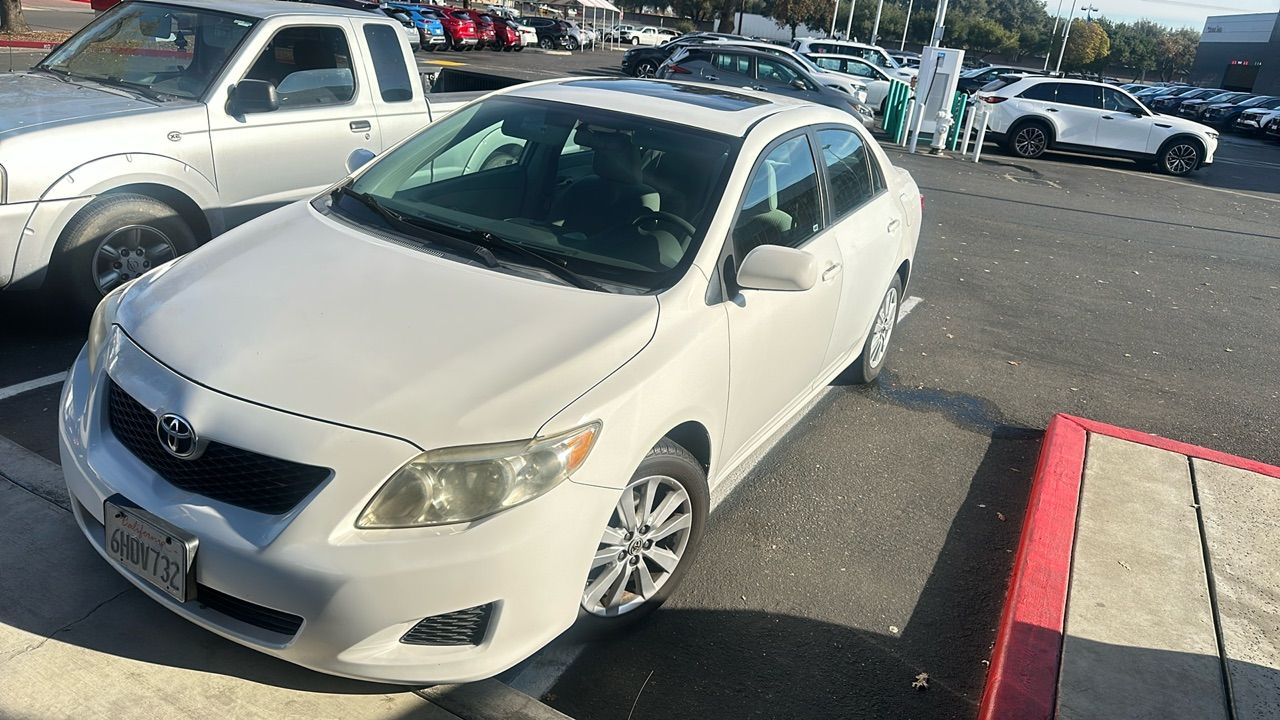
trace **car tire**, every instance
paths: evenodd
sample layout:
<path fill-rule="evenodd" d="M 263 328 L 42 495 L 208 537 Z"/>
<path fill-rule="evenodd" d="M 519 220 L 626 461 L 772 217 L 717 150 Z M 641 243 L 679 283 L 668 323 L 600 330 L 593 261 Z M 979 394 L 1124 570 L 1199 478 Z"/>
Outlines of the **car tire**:
<path fill-rule="evenodd" d="M 1006 143 L 1006 148 L 1011 154 L 1028 159 L 1034 159 L 1042 156 L 1051 144 L 1052 131 L 1045 123 L 1035 120 L 1018 123 L 1010 129 Z"/>
<path fill-rule="evenodd" d="M 106 293 L 121 283 L 132 279 L 156 266 L 195 249 L 199 242 L 188 224 L 174 208 L 151 197 L 133 193 L 121 193 L 97 198 L 76 214 L 64 229 L 55 249 L 53 260 L 54 279 L 69 296 L 78 310 L 91 311 Z"/>
<path fill-rule="evenodd" d="M 900 276 L 896 274 L 886 290 L 878 307 L 860 354 L 846 371 L 845 376 L 853 384 L 869 384 L 877 378 L 886 362 L 892 335 L 897 323 L 902 302 L 902 281 Z"/>
<path fill-rule="evenodd" d="M 710 498 L 704 467 L 684 448 L 665 437 L 647 453 L 623 491 L 598 544 L 581 599 L 576 630 L 591 637 L 626 629 L 658 608 L 677 587 L 696 558 L 709 512 Z M 644 524 L 645 515 L 668 502 L 675 505 L 666 519 L 653 527 Z M 624 504 L 629 501 L 639 514 L 631 522 L 622 516 Z M 647 577 L 650 592 L 646 597 L 642 582 L 641 568 Z M 663 530 L 669 533 L 653 541 L 648 539 Z"/>
<path fill-rule="evenodd" d="M 539 47 L 545 50 L 553 50 L 555 47 L 555 42 L 548 37 L 544 37 L 539 39 Z"/>
<path fill-rule="evenodd" d="M 570 37 L 565 39 L 564 43 L 564 47 L 566 51 L 572 52 L 576 51 L 579 47 L 577 42 L 574 38 Z"/>
<path fill-rule="evenodd" d="M 1203 148 L 1198 141 L 1187 138 L 1176 138 L 1166 143 L 1162 148 L 1158 156 L 1157 165 L 1162 172 L 1175 176 L 1181 176 L 1186 175 L 1199 168 L 1203 158 Z"/>
<path fill-rule="evenodd" d="M 635 71 L 635 77 L 640 78 L 651 78 L 655 77 L 658 69 L 658 64 L 650 60 L 646 60 L 637 64 Z"/>
<path fill-rule="evenodd" d="M 519 45 L 514 48 L 514 52 L 520 52 L 524 49 L 524 45 Z"/>
<path fill-rule="evenodd" d="M 630 44 L 634 46 L 639 45 L 639 41 L 637 37 L 632 37 L 630 40 Z"/>

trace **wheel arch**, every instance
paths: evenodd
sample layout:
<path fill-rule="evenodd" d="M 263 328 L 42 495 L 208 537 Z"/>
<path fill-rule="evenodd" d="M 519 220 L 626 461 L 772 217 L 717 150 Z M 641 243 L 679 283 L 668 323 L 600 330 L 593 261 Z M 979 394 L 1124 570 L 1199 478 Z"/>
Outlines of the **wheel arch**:
<path fill-rule="evenodd" d="M 1048 132 L 1048 139 L 1047 148 L 1051 148 L 1056 141 L 1058 132 L 1058 128 L 1056 124 L 1052 119 L 1040 114 L 1031 114 L 1020 117 L 1011 123 L 1005 135 L 1010 138 L 1014 137 L 1019 129 L 1025 125 L 1034 123 L 1044 126 Z"/>
<path fill-rule="evenodd" d="M 1189 141 L 1195 144 L 1200 150 L 1200 154 L 1197 167 L 1202 166 L 1208 150 L 1207 144 L 1204 140 L 1193 133 L 1184 131 L 1170 136 L 1163 141 L 1157 151 L 1156 156 L 1157 162 L 1161 159 L 1168 148 L 1174 143 L 1184 141 Z"/>
<path fill-rule="evenodd" d="M 98 196 L 103 197 L 128 193 L 150 197 L 175 209 L 195 235 L 201 244 L 213 238 L 211 225 L 204 211 L 193 198 L 173 187 L 144 182 L 119 186 Z"/>
<path fill-rule="evenodd" d="M 679 445 L 691 454 L 699 463 L 709 476 L 712 454 L 712 448 L 710 432 L 703 424 L 695 420 L 691 420 L 682 423 L 664 433 L 663 437 Z"/>

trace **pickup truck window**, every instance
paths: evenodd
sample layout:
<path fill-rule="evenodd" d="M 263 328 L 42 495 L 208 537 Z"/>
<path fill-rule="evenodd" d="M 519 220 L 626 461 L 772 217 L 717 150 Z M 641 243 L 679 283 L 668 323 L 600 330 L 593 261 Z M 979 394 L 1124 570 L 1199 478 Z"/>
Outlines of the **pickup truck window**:
<path fill-rule="evenodd" d="M 89 80 L 151 95 L 155 93 L 191 99 L 200 99 L 258 20 L 227 13 L 144 2 L 126 3 L 105 13 L 53 52 L 35 67 L 76 79 Z"/>
<path fill-rule="evenodd" d="M 354 76 L 351 65 L 351 55 L 345 34 L 340 28 L 329 26 L 298 26 L 280 29 L 250 70 L 245 78 L 270 82 L 277 86 L 280 110 L 345 104 L 353 99 L 355 91 Z"/>
<path fill-rule="evenodd" d="M 412 100 L 413 94 L 401 47 L 401 36 L 394 29 L 385 25 L 372 23 L 364 25 L 363 31 L 370 50 L 376 77 L 382 100 L 386 102 L 403 102 Z"/>

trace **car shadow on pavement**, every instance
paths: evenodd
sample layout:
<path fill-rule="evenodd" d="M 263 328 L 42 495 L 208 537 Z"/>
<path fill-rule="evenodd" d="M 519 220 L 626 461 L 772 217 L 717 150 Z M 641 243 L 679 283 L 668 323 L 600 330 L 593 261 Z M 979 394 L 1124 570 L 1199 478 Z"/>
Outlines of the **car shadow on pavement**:
<path fill-rule="evenodd" d="M 649 620 L 607 645 L 589 646 L 544 701 L 578 720 L 645 718 L 956 718 L 976 715 L 1029 490 L 1030 474 L 1042 433 L 1001 424 L 986 425 L 989 445 L 948 528 L 945 540 L 904 627 L 852 627 L 796 614 L 798 608 L 734 609 L 740 593 L 769 596 L 770 590 L 759 585 L 782 581 L 809 586 L 813 581 L 803 576 L 786 578 L 760 573 L 753 587 L 722 587 L 699 591 L 698 608 L 677 607 L 688 586 Z M 885 587 L 849 587 L 844 602 L 876 604 Z M 716 542 L 710 536 L 691 574 L 715 573 Z M 841 528 L 823 527 L 796 532 L 817 533 L 829 543 L 840 543 Z M 741 495 L 734 495 L 717 514 L 738 514 Z M 819 572 L 833 572 L 832 558 L 813 557 Z M 821 605 L 807 609 L 814 615 L 841 614 Z M 912 530 L 904 527 L 894 542 L 911 543 Z M 928 690 L 912 688 L 921 673 L 928 674 Z M 813 591 L 815 603 L 841 602 Z M 745 535 L 730 541 L 750 544 L 758 539 Z M 752 475 L 768 470 L 768 459 Z M 709 536 L 716 534 L 716 518 L 712 520 Z M 964 427 L 972 430 L 975 421 L 964 419 Z"/>

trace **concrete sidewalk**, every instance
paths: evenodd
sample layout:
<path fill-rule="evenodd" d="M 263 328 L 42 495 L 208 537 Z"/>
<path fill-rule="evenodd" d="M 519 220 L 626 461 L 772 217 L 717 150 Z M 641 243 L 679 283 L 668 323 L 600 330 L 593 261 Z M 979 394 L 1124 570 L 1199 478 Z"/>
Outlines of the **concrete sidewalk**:
<path fill-rule="evenodd" d="M 983 706 L 983 717 L 1084 719 L 1117 718 L 1256 720 L 1280 717 L 1280 512 L 1280 468 L 1076 418 L 1057 417 L 1047 433 Z"/>
<path fill-rule="evenodd" d="M 367 720 L 487 720 L 495 718 L 523 720 L 566 720 L 564 715 L 496 681 L 418 690 L 357 682 L 316 673 L 236 645 L 179 618 L 136 590 L 105 563 L 84 539 L 70 514 L 59 467 L 0 438 L 0 623 L 0 719 L 31 720 L 143 717 L 218 720 L 260 718 Z"/>

